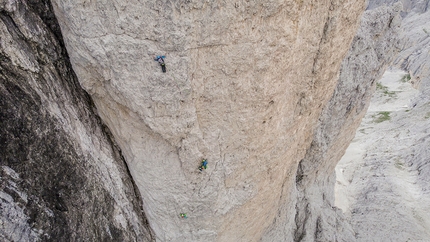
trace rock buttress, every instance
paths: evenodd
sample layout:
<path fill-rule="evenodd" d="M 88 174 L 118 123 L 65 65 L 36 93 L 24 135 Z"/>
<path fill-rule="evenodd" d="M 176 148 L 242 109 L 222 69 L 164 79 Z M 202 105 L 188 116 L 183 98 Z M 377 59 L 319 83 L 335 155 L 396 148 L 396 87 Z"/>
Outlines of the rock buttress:
<path fill-rule="evenodd" d="M 292 241 L 294 236 L 295 192 L 296 168 L 310 144 L 322 110 L 332 95 L 337 84 L 340 65 L 356 32 L 359 17 L 364 9 L 364 1 L 239 1 L 235 2 L 215 1 L 110 1 L 105 3 L 81 0 L 72 2 L 54 1 L 54 8 L 61 27 L 72 64 L 80 82 L 93 98 L 99 114 L 111 130 L 122 151 L 145 202 L 144 207 L 149 223 L 160 241 L 259 241 L 276 220 L 281 226 L 280 241 Z M 165 74 L 153 59 L 153 55 L 164 55 L 167 69 Z M 197 171 L 202 158 L 208 158 L 208 169 L 203 172 Z M 289 207 L 288 216 L 276 217 L 280 206 Z M 188 219 L 181 219 L 179 213 L 187 213 Z"/>

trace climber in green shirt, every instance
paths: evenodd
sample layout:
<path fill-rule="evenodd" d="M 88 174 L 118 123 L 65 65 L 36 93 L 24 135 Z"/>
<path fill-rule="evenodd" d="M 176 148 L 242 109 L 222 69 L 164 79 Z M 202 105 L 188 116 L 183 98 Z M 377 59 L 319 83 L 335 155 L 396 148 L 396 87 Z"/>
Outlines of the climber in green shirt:
<path fill-rule="evenodd" d="M 200 171 L 208 169 L 207 168 L 207 163 L 208 165 L 207 159 L 203 159 L 199 168 Z"/>

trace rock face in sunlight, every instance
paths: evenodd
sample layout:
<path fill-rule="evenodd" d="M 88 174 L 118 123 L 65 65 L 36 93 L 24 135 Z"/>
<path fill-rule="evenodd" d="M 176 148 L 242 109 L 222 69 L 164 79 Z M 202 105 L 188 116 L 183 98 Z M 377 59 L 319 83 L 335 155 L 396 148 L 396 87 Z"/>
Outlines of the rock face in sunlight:
<path fill-rule="evenodd" d="M 333 95 L 339 78 L 339 68 L 356 32 L 359 18 L 364 8 L 364 1 L 240 1 L 233 3 L 220 1 L 111 1 L 103 4 L 87 1 L 55 1 L 54 7 L 61 26 L 73 66 L 83 87 L 90 93 L 102 118 L 111 130 L 122 151 L 144 200 L 144 208 L 151 226 L 160 241 L 258 241 L 262 238 L 267 241 L 291 241 L 305 239 L 300 231 L 306 222 L 295 218 L 297 201 L 296 174 L 299 161 L 303 159 L 312 141 L 322 110 Z M 163 73 L 159 65 L 153 59 L 153 55 L 165 55 L 167 72 Z M 203 158 L 208 159 L 208 168 L 200 173 L 198 166 Z M 188 219 L 180 218 L 179 213 L 187 213 Z"/>
<path fill-rule="evenodd" d="M 118 148 L 114 145 L 109 132 L 94 112 L 94 106 L 90 98 L 80 86 L 73 72 L 62 42 L 61 33 L 48 1 L 7 1 L 0 1 L 0 176 L 0 241 L 151 241 L 151 233 L 144 214 L 141 210 L 141 198 L 132 181 Z"/>

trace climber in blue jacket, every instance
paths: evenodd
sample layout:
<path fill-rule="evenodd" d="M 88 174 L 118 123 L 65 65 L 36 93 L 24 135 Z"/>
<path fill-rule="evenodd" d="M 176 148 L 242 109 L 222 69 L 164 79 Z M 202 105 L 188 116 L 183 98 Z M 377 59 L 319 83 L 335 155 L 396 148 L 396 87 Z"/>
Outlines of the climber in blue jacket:
<path fill-rule="evenodd" d="M 163 74 L 164 73 L 166 72 L 166 68 L 164 60 L 165 56 L 158 56 L 154 57 L 154 60 L 157 61 L 160 65 L 162 69 Z"/>

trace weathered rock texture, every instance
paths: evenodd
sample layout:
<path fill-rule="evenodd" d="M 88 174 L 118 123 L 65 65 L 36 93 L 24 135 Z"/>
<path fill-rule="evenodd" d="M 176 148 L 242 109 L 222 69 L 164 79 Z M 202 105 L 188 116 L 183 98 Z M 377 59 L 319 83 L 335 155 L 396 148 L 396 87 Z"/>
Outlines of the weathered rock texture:
<path fill-rule="evenodd" d="M 144 200 L 144 209 L 159 241 L 257 241 L 262 238 L 267 241 L 289 241 L 298 240 L 295 221 L 296 207 L 296 170 L 311 143 L 322 110 L 331 97 L 337 84 L 340 65 L 356 31 L 359 17 L 364 8 L 364 1 L 239 1 L 235 2 L 213 1 L 65 1 L 56 0 L 54 6 L 74 68 L 82 85 L 92 96 L 100 114 L 111 130 L 121 148 Z M 163 73 L 151 56 L 166 54 L 167 73 Z M 196 169 L 203 157 L 209 160 L 209 169 L 201 173 Z M 188 220 L 178 217 L 181 212 L 188 213 Z"/>
<path fill-rule="evenodd" d="M 430 133 L 430 107 L 428 99 L 426 105 L 411 106 L 410 99 L 419 96 L 419 91 L 412 88 L 411 84 L 400 81 L 406 73 L 389 71 L 379 83 L 367 114 L 345 155 L 336 167 L 338 179 L 336 198 L 336 204 L 344 210 L 346 217 L 350 220 L 359 241 L 374 241 L 384 237 L 383 241 L 427 241 L 430 235 L 430 201 L 429 180 L 430 168 L 428 159 L 429 155 Z"/>
<path fill-rule="evenodd" d="M 385 8 L 368 15 L 342 70 L 342 77 L 338 78 L 339 66 L 355 32 L 356 20 L 363 7 L 363 1 L 274 1 L 263 3 L 244 1 L 233 3 L 194 1 L 123 2 L 119 1 L 100 3 L 83 1 L 71 2 L 57 0 L 55 5 L 71 56 L 73 65 L 83 86 L 91 93 L 102 117 L 111 129 L 121 147 L 144 199 L 144 206 L 159 240 L 228 241 L 279 241 L 346 240 L 353 239 L 353 231 L 342 224 L 342 215 L 333 209 L 333 167 L 344 151 L 366 109 L 370 90 L 393 54 L 393 33 L 399 24 L 394 12 Z M 167 71 L 165 75 L 151 58 L 158 54 L 166 54 Z M 209 169 L 201 174 L 196 170 L 201 158 L 209 158 Z M 187 212 L 189 218 L 185 220 L 178 218 L 180 212 Z"/>
<path fill-rule="evenodd" d="M 429 8 L 429 5 L 430 1 L 428 0 L 369 0 L 368 3 L 367 9 L 373 9 L 382 6 L 386 5 L 387 6 L 391 6 L 397 2 L 401 2 L 403 6 L 402 13 L 403 16 L 405 16 L 412 12 L 417 13 L 422 13 L 426 12 Z"/>
<path fill-rule="evenodd" d="M 326 104 L 320 117 L 314 133 L 312 142 L 306 153 L 305 157 L 300 161 L 296 178 L 296 182 L 299 196 L 296 205 L 296 241 L 355 241 L 355 232 L 345 220 L 341 211 L 334 207 L 334 187 L 336 179 L 334 169 L 337 163 L 343 155 L 353 137 L 358 126 L 367 109 L 372 94 L 375 88 L 376 82 L 383 74 L 387 66 L 395 57 L 399 49 L 398 33 L 400 29 L 401 20 L 400 15 L 401 5 L 397 4 L 393 7 L 382 7 L 367 11 L 362 17 L 360 27 L 354 39 L 348 54 L 342 63 L 338 83 L 330 101 Z"/>
<path fill-rule="evenodd" d="M 414 7 L 406 16 L 402 22 L 403 32 L 401 36 L 402 44 L 402 51 L 395 60 L 394 65 L 408 72 L 411 77 L 411 83 L 422 92 L 421 98 L 430 95 L 430 48 L 430 10 L 428 6 L 414 5 Z M 426 4 L 430 4 L 428 0 Z"/>
<path fill-rule="evenodd" d="M 428 241 L 430 228 L 430 193 L 428 188 L 430 183 L 429 147 L 430 143 L 429 131 L 430 127 L 430 63 L 429 59 L 430 47 L 430 37 L 428 33 L 430 16 L 428 9 L 428 1 L 402 1 L 405 6 L 402 23 L 402 32 L 400 36 L 402 50 L 394 61 L 394 67 L 403 69 L 407 73 L 400 73 L 396 71 L 389 71 L 378 85 L 378 90 L 372 101 L 369 111 L 362 123 L 353 142 L 337 168 L 338 173 L 337 204 L 343 209 L 350 220 L 359 240 L 364 241 L 373 241 L 383 237 L 385 241 Z M 409 82 L 417 89 L 413 90 Z M 388 3 L 393 1 L 384 1 Z"/>
<path fill-rule="evenodd" d="M 15 1 L 1 0 L 0 5 L 0 172 L 0 241 L 150 241 L 152 235 L 141 207 L 140 196 L 131 179 L 120 152 L 111 139 L 109 131 L 101 122 L 94 112 L 94 106 L 90 98 L 80 86 L 72 70 L 51 5 L 48 1 Z"/>

